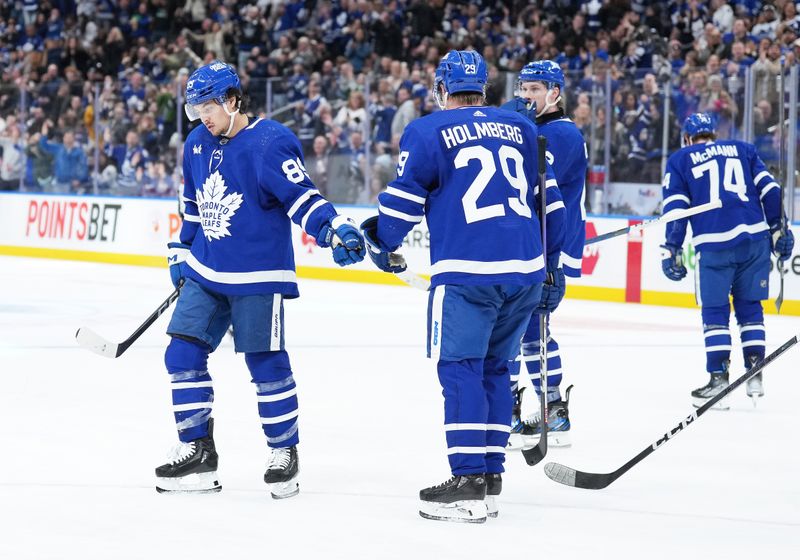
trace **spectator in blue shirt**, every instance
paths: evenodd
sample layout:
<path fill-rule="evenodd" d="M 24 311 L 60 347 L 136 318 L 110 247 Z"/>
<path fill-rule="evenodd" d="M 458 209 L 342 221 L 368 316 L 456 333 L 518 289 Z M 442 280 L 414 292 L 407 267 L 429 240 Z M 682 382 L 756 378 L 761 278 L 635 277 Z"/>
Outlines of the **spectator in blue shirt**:
<path fill-rule="evenodd" d="M 76 144 L 74 133 L 69 130 L 63 133 L 62 143 L 50 142 L 47 138 L 51 123 L 47 122 L 42 126 L 41 137 L 39 143 L 40 147 L 54 156 L 54 179 L 48 192 L 65 193 L 81 193 L 88 187 L 88 167 L 86 155 L 81 147 Z"/>

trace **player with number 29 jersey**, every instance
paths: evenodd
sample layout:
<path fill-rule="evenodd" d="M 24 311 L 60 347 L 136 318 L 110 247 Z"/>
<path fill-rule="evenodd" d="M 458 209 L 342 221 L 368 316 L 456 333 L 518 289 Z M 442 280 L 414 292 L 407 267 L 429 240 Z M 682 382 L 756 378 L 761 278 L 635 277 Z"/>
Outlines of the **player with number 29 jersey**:
<path fill-rule="evenodd" d="M 663 183 L 663 212 L 697 206 L 719 199 L 723 204 L 721 208 L 693 216 L 689 219 L 692 227 L 693 243 L 696 250 L 720 250 L 735 246 L 745 239 L 767 237 L 770 224 L 777 222 L 780 217 L 780 187 L 759 157 L 753 145 L 733 140 L 726 140 L 695 144 L 682 148 L 669 158 Z M 667 243 L 680 247 L 684 241 L 687 220 L 678 220 L 667 225 Z"/>
<path fill-rule="evenodd" d="M 432 114 L 412 122 L 407 126 L 401 139 L 396 178 L 379 197 L 379 237 L 391 251 L 400 246 L 406 233 L 426 216 L 431 238 L 431 285 L 454 284 L 464 285 L 527 284 L 542 282 L 545 277 L 545 259 L 538 230 L 538 176 L 535 158 L 522 155 L 536 153 L 536 128 L 529 120 L 517 114 L 491 107 L 470 106 Z M 559 254 L 563 237 L 564 203 L 549 165 L 547 171 L 547 253 Z"/>

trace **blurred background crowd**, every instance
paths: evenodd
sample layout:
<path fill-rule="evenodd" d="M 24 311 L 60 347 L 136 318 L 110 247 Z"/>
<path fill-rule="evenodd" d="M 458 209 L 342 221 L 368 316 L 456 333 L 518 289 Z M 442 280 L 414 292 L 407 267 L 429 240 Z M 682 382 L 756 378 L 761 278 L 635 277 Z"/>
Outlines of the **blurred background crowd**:
<path fill-rule="evenodd" d="M 333 201 L 368 205 L 394 176 L 398 141 L 407 122 L 437 109 L 430 93 L 434 68 L 449 48 L 474 49 L 482 53 L 491 70 L 486 102 L 496 106 L 513 95 L 517 72 L 529 61 L 548 58 L 559 62 L 567 75 L 567 113 L 583 131 L 590 149 L 590 184 L 599 189 L 610 180 L 659 184 L 664 155 L 680 146 L 680 122 L 693 111 L 710 111 L 716 116 L 722 137 L 753 140 L 768 163 L 777 160 L 779 73 L 790 71 L 800 55 L 800 17 L 792 1 L 492 0 L 449 1 L 431 0 L 5 0 L 0 6 L 0 190 L 159 196 L 175 196 L 180 180 L 183 139 L 192 125 L 183 116 L 182 95 L 188 75 L 198 66 L 217 58 L 238 66 L 253 114 L 280 120 L 296 132 L 305 150 L 306 168 L 317 186 Z M 594 211 L 631 211 L 623 205 L 615 207 L 599 197 L 589 197 Z"/>

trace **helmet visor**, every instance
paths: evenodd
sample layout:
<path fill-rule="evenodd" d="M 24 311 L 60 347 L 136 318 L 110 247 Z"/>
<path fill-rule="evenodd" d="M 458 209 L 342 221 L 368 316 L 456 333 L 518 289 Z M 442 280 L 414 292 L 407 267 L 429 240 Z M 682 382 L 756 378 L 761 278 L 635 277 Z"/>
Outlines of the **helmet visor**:
<path fill-rule="evenodd" d="M 196 104 L 185 103 L 184 106 L 185 113 L 188 118 L 192 122 L 212 114 L 217 106 L 222 104 L 217 100 L 210 100 Z"/>

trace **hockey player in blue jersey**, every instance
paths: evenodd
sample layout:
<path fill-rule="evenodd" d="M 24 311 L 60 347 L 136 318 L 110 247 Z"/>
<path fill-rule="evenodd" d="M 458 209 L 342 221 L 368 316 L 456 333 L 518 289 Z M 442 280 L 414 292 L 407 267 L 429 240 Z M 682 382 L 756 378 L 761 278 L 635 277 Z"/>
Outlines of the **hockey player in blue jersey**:
<path fill-rule="evenodd" d="M 315 239 L 320 247 L 333 247 L 333 259 L 342 266 L 361 261 L 365 254 L 363 238 L 352 222 L 337 214 L 333 206 L 315 189 L 306 172 L 299 141 L 285 126 L 262 118 L 251 120 L 245 114 L 244 98 L 239 78 L 234 68 L 217 60 L 196 70 L 186 82 L 186 116 L 203 123 L 191 131 L 186 139 L 183 161 L 185 215 L 179 242 L 170 243 L 170 272 L 174 284 L 183 286 L 167 331 L 171 339 L 164 356 L 171 383 L 174 415 L 180 442 L 168 462 L 156 469 L 158 491 L 211 492 L 221 489 L 216 473 L 218 457 L 214 444 L 212 410 L 214 392 L 206 361 L 232 324 L 235 350 L 243 353 L 257 393 L 259 415 L 271 455 L 264 478 L 274 498 L 286 498 L 298 493 L 298 402 L 290 362 L 284 347 L 283 299 L 299 297 L 291 238 L 292 221 Z"/>
<path fill-rule="evenodd" d="M 535 157 L 525 157 L 536 149 L 536 127 L 526 117 L 484 105 L 487 70 L 483 58 L 474 51 L 450 51 L 439 63 L 434 82 L 434 96 L 443 110 L 410 122 L 401 139 L 396 178 L 379 197 L 379 215 L 362 223 L 371 259 L 383 270 L 397 273 L 406 269 L 402 257 L 395 253 L 407 233 L 425 217 L 430 233 L 431 286 L 428 305 L 428 356 L 435 360 L 444 398 L 446 440 L 452 478 L 442 484 L 421 490 L 421 516 L 430 519 L 479 522 L 497 514 L 495 499 L 501 490 L 505 447 L 509 436 L 512 406 L 507 360 L 514 357 L 531 313 L 539 303 L 546 273 L 560 252 L 563 227 L 563 203 L 555 181 L 547 180 L 547 256 L 542 246 L 537 216 L 539 189 Z"/>
<path fill-rule="evenodd" d="M 562 96 L 565 84 L 564 76 L 559 64 L 545 59 L 527 64 L 518 76 L 517 97 L 501 107 L 522 114 L 535 121 L 540 134 L 547 138 L 547 159 L 552 168 L 565 204 L 564 238 L 561 254 L 561 264 L 566 277 L 580 278 L 585 237 L 585 185 L 588 157 L 585 141 L 577 126 L 565 114 L 565 106 Z M 510 448 L 535 446 L 541 433 L 541 413 L 538 405 L 535 413 L 523 421 L 521 415 L 523 389 L 518 388 L 521 362 L 525 363 L 537 394 L 541 395 L 540 332 L 539 313 L 552 312 L 556 307 L 542 304 L 532 316 L 522 341 L 520 356 L 510 364 L 512 389 L 515 403 L 512 431 L 509 443 Z M 568 405 L 570 386 L 563 397 L 559 388 L 562 381 L 562 364 L 560 347 L 548 328 L 547 345 L 548 444 L 554 447 L 570 446 L 570 423 Z"/>
<path fill-rule="evenodd" d="M 717 141 L 713 120 L 708 114 L 696 113 L 686 119 L 683 126 L 684 147 L 669 157 L 663 184 L 663 213 L 695 206 L 719 199 L 723 203 L 721 208 L 667 224 L 662 264 L 663 272 L 669 279 L 679 281 L 687 275 L 682 249 L 688 220 L 691 224 L 696 261 L 696 298 L 701 306 L 706 354 L 706 368 L 711 377 L 708 383 L 692 392 L 694 404 L 698 407 L 727 387 L 732 340 L 729 328 L 730 307 L 729 296 L 733 297 L 733 307 L 740 332 L 745 370 L 765 355 L 765 332 L 761 300 L 768 298 L 769 255 L 771 249 L 781 262 L 791 257 L 794 241 L 792 232 L 782 224 L 782 204 L 779 186 L 757 154 L 754 146 L 738 141 Z M 755 399 L 764 395 L 761 374 L 748 381 L 747 394 Z M 723 400 L 719 408 L 727 408 Z"/>

